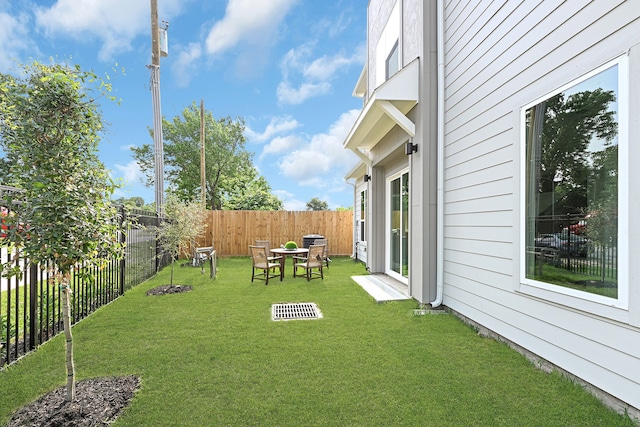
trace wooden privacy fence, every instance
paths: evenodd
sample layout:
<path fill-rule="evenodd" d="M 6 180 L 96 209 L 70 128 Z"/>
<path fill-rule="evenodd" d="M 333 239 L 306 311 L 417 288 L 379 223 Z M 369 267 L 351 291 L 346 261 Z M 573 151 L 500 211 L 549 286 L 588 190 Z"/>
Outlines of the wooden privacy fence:
<path fill-rule="evenodd" d="M 302 246 L 304 235 L 319 234 L 328 239 L 329 254 L 336 256 L 344 255 L 349 256 L 353 253 L 353 211 L 236 211 L 222 210 L 208 212 L 208 225 L 205 237 L 197 242 L 197 246 L 213 246 L 216 250 L 218 256 L 249 256 L 249 245 L 255 244 L 255 240 L 270 240 L 273 247 L 278 247 L 291 240 Z"/>

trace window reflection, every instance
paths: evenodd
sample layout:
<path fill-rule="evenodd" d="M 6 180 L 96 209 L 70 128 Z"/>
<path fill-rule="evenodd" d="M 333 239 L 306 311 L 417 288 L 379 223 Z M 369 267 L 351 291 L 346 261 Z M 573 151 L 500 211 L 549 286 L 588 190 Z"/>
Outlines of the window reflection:
<path fill-rule="evenodd" d="M 618 66 L 616 65 L 592 77 L 529 108 L 526 112 L 526 261 L 526 278 L 617 298 L 618 206 Z"/>

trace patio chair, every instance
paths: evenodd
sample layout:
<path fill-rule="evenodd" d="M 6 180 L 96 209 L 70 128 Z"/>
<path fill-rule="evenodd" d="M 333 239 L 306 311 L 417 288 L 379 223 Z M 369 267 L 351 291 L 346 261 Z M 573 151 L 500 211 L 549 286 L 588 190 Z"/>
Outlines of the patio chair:
<path fill-rule="evenodd" d="M 315 245 L 323 245 L 326 247 L 322 256 L 324 264 L 327 268 L 329 268 L 329 264 L 331 260 L 328 256 L 328 239 L 315 239 L 313 243 Z"/>
<path fill-rule="evenodd" d="M 264 246 L 266 249 L 267 255 L 270 262 L 280 261 L 283 257 L 279 255 L 277 256 L 269 255 L 272 253 L 270 252 L 271 248 L 270 240 L 255 240 L 255 246 Z"/>
<path fill-rule="evenodd" d="M 305 276 L 309 282 L 313 278 L 319 278 L 323 279 L 323 254 L 325 249 L 325 245 L 310 245 L 307 257 L 294 257 L 294 277 L 303 276 L 297 273 L 298 268 L 302 268 L 305 269 Z M 318 271 L 313 272 L 313 269 L 317 269 Z"/>
<path fill-rule="evenodd" d="M 280 263 L 273 263 L 268 260 L 266 248 L 263 246 L 255 246 L 249 245 L 252 259 L 252 277 L 251 281 L 253 282 L 255 278 L 265 280 L 265 285 L 268 285 L 269 278 L 280 277 L 281 282 L 283 278 L 283 270 Z M 262 272 L 256 274 L 257 270 Z M 279 273 L 275 272 L 278 268 Z"/>

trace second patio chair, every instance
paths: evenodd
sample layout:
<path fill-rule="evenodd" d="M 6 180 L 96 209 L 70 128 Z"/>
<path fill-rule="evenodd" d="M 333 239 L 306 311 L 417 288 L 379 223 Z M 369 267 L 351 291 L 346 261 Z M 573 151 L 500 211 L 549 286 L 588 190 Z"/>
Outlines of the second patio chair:
<path fill-rule="evenodd" d="M 268 285 L 269 278 L 280 277 L 281 282 L 283 278 L 283 270 L 279 262 L 270 262 L 268 258 L 266 248 L 263 246 L 249 246 L 252 259 L 252 276 L 251 281 L 253 282 L 255 278 L 265 280 L 265 285 Z M 278 268 L 279 273 L 275 272 Z M 256 271 L 262 271 L 257 274 Z"/>
<path fill-rule="evenodd" d="M 294 277 L 303 276 L 296 274 L 299 267 L 305 269 L 305 275 L 308 282 L 313 278 L 319 278 L 323 279 L 323 261 L 324 245 L 310 245 L 307 257 L 294 257 Z M 317 269 L 317 272 L 312 270 Z"/>
<path fill-rule="evenodd" d="M 323 261 L 324 265 L 328 268 L 329 268 L 329 264 L 331 260 L 328 256 L 328 239 L 324 238 L 326 239 L 315 239 L 313 243 L 315 245 L 324 245 Z"/>

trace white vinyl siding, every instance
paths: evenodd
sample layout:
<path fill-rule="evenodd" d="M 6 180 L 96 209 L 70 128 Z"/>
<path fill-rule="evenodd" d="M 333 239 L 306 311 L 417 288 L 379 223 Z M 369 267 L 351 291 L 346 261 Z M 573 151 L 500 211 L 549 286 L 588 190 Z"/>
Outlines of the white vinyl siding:
<path fill-rule="evenodd" d="M 533 297 L 521 291 L 520 272 L 520 152 L 524 144 L 520 137 L 520 108 L 624 54 L 640 42 L 640 10 L 636 1 L 570 1 L 550 0 L 542 2 L 484 1 L 461 0 L 445 2 L 445 88 L 444 217 L 444 304 L 456 311 L 636 407 L 640 407 L 640 331 L 627 311 L 613 308 L 599 309 L 587 306 L 567 308 L 571 301 L 551 304 L 538 296 Z M 637 109 L 629 112 L 633 118 L 640 113 Z M 640 79 L 637 68 L 631 79 Z M 630 158 L 631 165 L 637 163 L 640 158 Z M 638 300 L 629 307 L 640 308 Z M 638 299 L 640 292 L 632 290 Z"/>

